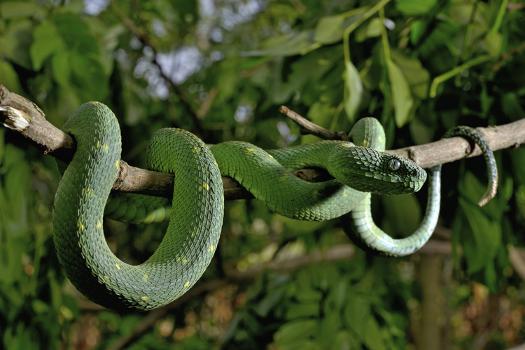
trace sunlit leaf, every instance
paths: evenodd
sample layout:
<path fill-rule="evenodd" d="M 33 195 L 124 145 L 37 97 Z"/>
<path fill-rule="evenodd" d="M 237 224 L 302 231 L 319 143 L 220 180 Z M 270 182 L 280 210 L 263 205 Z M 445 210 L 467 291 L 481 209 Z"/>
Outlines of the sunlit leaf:
<path fill-rule="evenodd" d="M 307 337 L 315 335 L 318 327 L 318 324 L 316 320 L 299 320 L 284 324 L 274 335 L 274 340 L 279 344 L 286 346 L 286 344 L 304 340 Z"/>
<path fill-rule="evenodd" d="M 0 75 L 1 83 L 9 89 L 13 91 L 21 92 L 21 88 L 17 73 L 15 71 L 12 66 L 8 63 L 0 59 Z"/>
<path fill-rule="evenodd" d="M 410 87 L 411 92 L 414 97 L 419 99 L 423 99 L 427 98 L 430 84 L 430 74 L 423 66 L 420 60 L 414 57 L 409 57 L 396 50 L 392 52 L 392 58 Z"/>
<path fill-rule="evenodd" d="M 341 15 L 336 16 L 322 17 L 318 23 L 315 30 L 314 35 L 314 40 L 320 43 L 324 44 L 328 44 L 336 42 L 341 40 L 343 35 L 343 25 L 345 20 L 345 16 Z"/>
<path fill-rule="evenodd" d="M 345 71 L 344 75 L 345 85 L 345 95 L 344 106 L 346 113 L 348 119 L 353 122 L 359 109 L 363 94 L 363 85 L 359 73 L 353 63 L 348 60 L 345 64 Z"/>
<path fill-rule="evenodd" d="M 64 44 L 54 24 L 50 21 L 45 21 L 36 28 L 33 35 L 34 39 L 30 51 L 32 61 L 34 69 L 39 70 L 42 66 L 45 60 L 55 52 L 64 49 Z"/>
<path fill-rule="evenodd" d="M 388 73 L 395 112 L 395 119 L 397 127 L 401 127 L 408 122 L 412 115 L 414 106 L 414 101 L 407 80 L 397 65 L 393 62 L 389 60 L 387 63 Z"/>
<path fill-rule="evenodd" d="M 373 18 L 368 22 L 364 25 L 358 28 L 355 33 L 355 37 L 356 41 L 363 41 L 367 39 L 376 37 L 380 36 L 382 28 L 382 24 L 380 19 L 378 18 Z"/>
<path fill-rule="evenodd" d="M 422 15 L 428 13 L 436 4 L 438 0 L 396 0 L 395 4 L 397 9 L 406 15 L 412 16 L 417 15 Z"/>
<path fill-rule="evenodd" d="M 70 83 L 70 75 L 69 56 L 67 51 L 60 51 L 55 54 L 52 59 L 52 66 L 53 76 L 56 81 L 64 87 L 67 87 Z"/>
<path fill-rule="evenodd" d="M 44 14 L 44 8 L 37 3 L 28 1 L 6 1 L 0 3 L 0 12 L 1 16 L 5 19 L 11 19 L 25 17 L 38 17 Z"/>
<path fill-rule="evenodd" d="M 244 52 L 243 56 L 281 56 L 302 55 L 319 47 L 319 44 L 313 40 L 314 33 L 310 31 L 304 31 L 302 32 L 292 33 L 274 37 L 266 41 L 261 49 L 253 51 Z"/>

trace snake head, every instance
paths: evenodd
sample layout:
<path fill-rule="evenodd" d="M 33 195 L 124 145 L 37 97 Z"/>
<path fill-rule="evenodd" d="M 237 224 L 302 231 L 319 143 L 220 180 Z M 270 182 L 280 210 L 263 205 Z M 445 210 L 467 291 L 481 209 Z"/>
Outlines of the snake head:
<path fill-rule="evenodd" d="M 426 180 L 427 175 L 425 170 L 409 159 L 379 151 L 369 148 L 356 146 L 349 144 L 341 147 L 338 151 L 331 155 L 333 165 L 328 170 L 332 176 L 341 182 L 359 191 L 383 194 L 399 194 L 416 192 L 420 190 Z"/>

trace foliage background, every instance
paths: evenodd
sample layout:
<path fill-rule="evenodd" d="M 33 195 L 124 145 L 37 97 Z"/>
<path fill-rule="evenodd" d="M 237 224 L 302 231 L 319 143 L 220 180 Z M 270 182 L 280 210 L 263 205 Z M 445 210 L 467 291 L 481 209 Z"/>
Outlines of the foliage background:
<path fill-rule="evenodd" d="M 301 136 L 298 129 L 275 111 L 283 103 L 331 130 L 348 130 L 358 117 L 373 115 L 386 127 L 389 149 L 436 140 L 454 124 L 481 126 L 506 123 L 525 116 L 524 3 L 517 1 L 398 0 L 394 1 L 313 0 L 85 1 L 42 0 L 38 1 L 0 1 L 0 83 L 38 103 L 57 127 L 85 100 L 100 100 L 111 106 L 121 121 L 125 160 L 138 166 L 150 133 L 161 127 L 183 127 L 200 135 L 208 144 L 236 138 L 269 148 L 315 141 L 313 136 Z M 202 281 L 182 302 L 148 314 L 117 314 L 88 303 L 65 279 L 54 252 L 50 219 L 53 196 L 59 178 L 54 160 L 40 154 L 19 137 L 0 128 L 0 343 L 7 349 L 58 348 L 90 349 L 120 348 L 182 349 L 235 348 L 305 349 L 470 348 L 503 349 L 525 341 L 525 292 L 520 254 L 525 220 L 525 149 L 497 152 L 501 185 L 498 197 L 483 210 L 474 205 L 484 189 L 484 168 L 480 158 L 448 165 L 444 169 L 443 211 L 436 239 L 453 249 L 398 259 L 378 257 L 351 247 L 346 234 L 347 218 L 321 223 L 297 222 L 272 214 L 257 201 L 228 201 L 220 248 Z M 159 226 L 129 226 L 107 219 L 108 243 L 125 260 L 139 263 L 153 251 L 160 240 Z M 375 218 L 387 231 L 400 234 L 415 229 L 424 210 L 425 194 L 376 198 Z M 346 258 L 320 262 L 314 258 L 320 252 L 339 251 Z"/>

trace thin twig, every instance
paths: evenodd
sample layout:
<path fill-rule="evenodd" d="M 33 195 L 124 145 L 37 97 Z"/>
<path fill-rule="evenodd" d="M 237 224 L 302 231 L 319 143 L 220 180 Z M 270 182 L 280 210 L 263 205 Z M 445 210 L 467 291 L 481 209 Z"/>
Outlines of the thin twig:
<path fill-rule="evenodd" d="M 300 126 L 302 134 L 311 134 L 319 137 L 324 139 L 337 140 L 348 140 L 348 136 L 343 132 L 333 132 L 322 127 L 310 121 L 291 109 L 283 105 L 279 108 L 279 112 L 286 116 Z"/>
<path fill-rule="evenodd" d="M 24 125 L 23 130 L 15 130 L 38 145 L 44 153 L 54 156 L 64 161 L 71 160 L 75 146 L 73 138 L 51 124 L 45 119 L 44 114 L 34 103 L 12 92 L 0 84 L 0 106 L 4 108 L 0 113 L 0 123 L 7 125 L 14 123 L 13 118 L 25 119 L 18 121 L 19 125 Z M 477 146 L 472 150 L 469 141 L 459 137 L 452 137 L 439 140 L 435 142 L 393 150 L 386 151 L 387 153 L 394 154 L 408 158 L 424 168 L 455 161 L 467 157 L 479 156 L 481 152 Z M 173 175 L 151 171 L 131 166 L 122 160 L 118 178 L 113 187 L 117 191 L 147 193 L 170 198 L 173 192 Z M 499 150 L 512 147 L 517 147 L 525 142 L 525 118 L 511 123 L 498 126 L 476 129 L 482 134 L 492 150 Z M 251 195 L 234 180 L 228 177 L 223 177 L 223 183 L 225 198 L 230 199 L 251 198 Z M 325 173 L 316 169 L 301 169 L 295 174 L 305 180 L 310 181 L 325 177 Z M 12 109 L 24 112 L 16 113 Z"/>

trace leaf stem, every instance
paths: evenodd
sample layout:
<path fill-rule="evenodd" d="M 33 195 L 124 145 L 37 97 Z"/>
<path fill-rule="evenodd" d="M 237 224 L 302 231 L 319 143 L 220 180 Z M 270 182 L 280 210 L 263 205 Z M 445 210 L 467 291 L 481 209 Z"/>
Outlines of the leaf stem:
<path fill-rule="evenodd" d="M 357 20 L 349 25 L 344 31 L 343 36 L 344 56 L 345 62 L 349 62 L 350 60 L 349 37 L 352 32 L 373 15 L 380 10 L 381 10 L 392 0 L 382 0 L 368 10 Z"/>
<path fill-rule="evenodd" d="M 381 40 L 384 54 L 385 62 L 387 62 L 391 61 L 391 53 L 390 46 L 388 41 L 388 37 L 385 25 L 384 7 L 379 10 L 379 14 L 381 23 Z"/>
<path fill-rule="evenodd" d="M 488 55 L 483 55 L 478 57 L 465 62 L 465 63 L 450 70 L 434 78 L 431 84 L 429 96 L 432 98 L 436 97 L 438 88 L 441 84 L 468 69 L 472 67 L 483 63 L 490 60 L 492 58 Z"/>
<path fill-rule="evenodd" d="M 492 27 L 491 28 L 489 32 L 489 34 L 496 33 L 498 32 L 501 26 L 505 13 L 505 9 L 506 9 L 508 4 L 508 0 L 502 0 L 502 1 L 498 10 L 497 16 Z"/>

